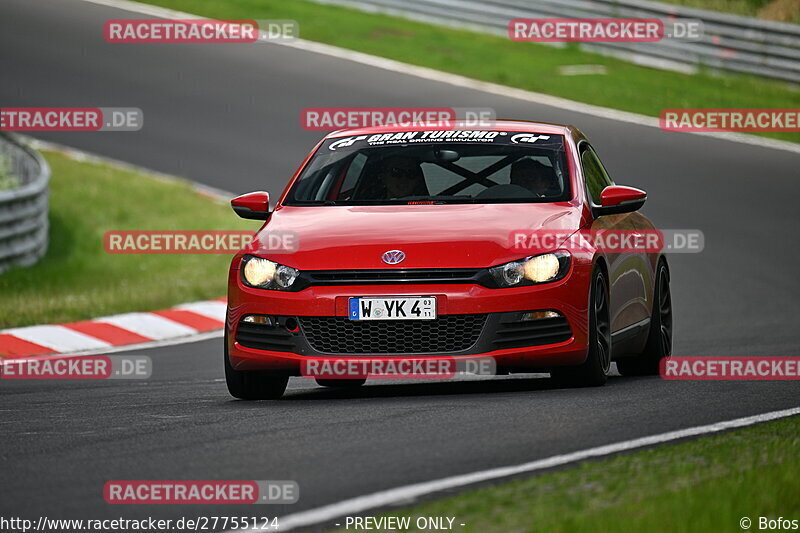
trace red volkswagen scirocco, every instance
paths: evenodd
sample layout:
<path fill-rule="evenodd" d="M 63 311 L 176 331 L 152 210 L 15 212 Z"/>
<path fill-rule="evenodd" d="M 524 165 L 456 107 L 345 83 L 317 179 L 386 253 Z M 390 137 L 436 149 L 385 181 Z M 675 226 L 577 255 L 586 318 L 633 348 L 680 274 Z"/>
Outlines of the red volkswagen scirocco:
<path fill-rule="evenodd" d="M 251 244 L 235 256 L 230 267 L 224 362 L 228 390 L 241 399 L 276 399 L 284 393 L 289 377 L 298 375 L 309 360 L 416 360 L 493 358 L 498 372 L 547 372 L 570 386 L 604 385 L 613 359 L 622 374 L 653 374 L 671 350 L 672 316 L 667 262 L 661 251 L 610 251 L 586 239 L 576 246 L 574 236 L 603 230 L 654 231 L 652 223 L 638 211 L 647 199 L 642 190 L 615 185 L 586 137 L 572 126 L 516 121 L 497 121 L 490 129 L 441 129 L 389 126 L 339 131 L 326 136 L 302 163 L 271 212 L 267 192 L 252 192 L 231 200 L 240 217 L 266 221 Z M 324 386 L 363 385 L 366 375 L 349 380 L 317 379 Z M 558 238 L 538 239 L 545 232 Z"/>

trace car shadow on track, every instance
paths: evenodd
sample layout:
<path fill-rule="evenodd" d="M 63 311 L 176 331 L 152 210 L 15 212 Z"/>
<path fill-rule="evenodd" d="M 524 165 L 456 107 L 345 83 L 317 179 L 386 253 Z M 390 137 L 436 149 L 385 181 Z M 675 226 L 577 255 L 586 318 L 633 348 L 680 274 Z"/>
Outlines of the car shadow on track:
<path fill-rule="evenodd" d="M 411 383 L 407 382 L 389 383 L 385 381 L 371 383 L 355 388 L 338 389 L 318 387 L 314 388 L 288 389 L 280 402 L 342 399 L 387 398 L 391 397 L 434 396 L 508 393 L 527 392 L 568 391 L 582 390 L 587 391 L 598 390 L 598 388 L 575 389 L 565 386 L 553 379 L 546 377 L 514 376 L 478 380 L 419 382 Z M 605 386 L 607 387 L 648 378 L 623 378 L 611 376 Z"/>

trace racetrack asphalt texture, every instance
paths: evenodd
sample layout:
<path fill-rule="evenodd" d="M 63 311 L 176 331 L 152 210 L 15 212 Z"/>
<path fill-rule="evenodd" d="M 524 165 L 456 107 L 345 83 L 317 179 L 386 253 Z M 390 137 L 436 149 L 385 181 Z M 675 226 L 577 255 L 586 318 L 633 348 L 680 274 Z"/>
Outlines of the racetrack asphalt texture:
<path fill-rule="evenodd" d="M 222 339 L 212 340 L 132 352 L 153 358 L 153 377 L 146 381 L 25 381 L 0 383 L 0 516 L 80 518 L 281 515 L 396 486 L 527 461 L 652 434 L 797 406 L 800 390 L 796 382 L 669 382 L 656 378 L 612 378 L 604 388 L 563 390 L 542 376 L 517 376 L 458 382 L 410 383 L 376 382 L 354 392 L 328 391 L 303 378 L 292 379 L 284 399 L 274 402 L 241 403 L 228 397 L 222 374 Z M 797 332 L 800 213 L 792 201 L 800 192 L 800 157 L 794 153 L 694 135 L 677 134 L 471 90 L 278 45 L 113 45 L 102 40 L 102 22 L 112 18 L 145 18 L 125 11 L 78 1 L 7 0 L 0 5 L 0 102 L 4 106 L 137 107 L 144 110 L 145 127 L 136 133 L 42 133 L 35 136 L 238 193 L 263 189 L 277 196 L 302 158 L 323 134 L 301 130 L 299 119 L 302 108 L 330 106 L 414 106 L 493 107 L 499 117 L 575 124 L 589 136 L 616 182 L 646 189 L 650 197 L 643 211 L 661 228 L 700 228 L 706 236 L 703 253 L 670 255 L 677 355 L 797 355 L 800 342 Z M 102 500 L 102 484 L 113 479 L 294 479 L 300 484 L 300 502 L 284 506 L 112 506 Z"/>

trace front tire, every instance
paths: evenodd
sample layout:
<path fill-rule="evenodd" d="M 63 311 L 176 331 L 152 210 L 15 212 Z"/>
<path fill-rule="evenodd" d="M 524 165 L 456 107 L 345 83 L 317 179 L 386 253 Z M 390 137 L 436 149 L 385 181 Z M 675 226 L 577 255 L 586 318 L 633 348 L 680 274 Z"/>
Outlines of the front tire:
<path fill-rule="evenodd" d="M 226 382 L 229 393 L 234 397 L 244 400 L 267 400 L 280 398 L 285 391 L 288 384 L 289 375 L 271 373 L 266 371 L 239 371 L 234 369 L 230 363 L 227 338 L 227 331 L 224 338 L 225 345 L 224 350 L 224 363 Z"/>
<path fill-rule="evenodd" d="M 658 375 L 659 371 L 661 360 L 670 357 L 672 350 L 672 311 L 669 273 L 665 262 L 661 260 L 658 265 L 656 272 L 656 283 L 654 289 L 653 307 L 647 343 L 642 354 L 638 356 L 617 360 L 617 368 L 620 374 L 628 376 Z"/>
<path fill-rule="evenodd" d="M 603 270 L 597 267 L 592 278 L 589 314 L 589 344 L 587 357 L 584 363 L 575 367 L 563 367 L 551 372 L 551 376 L 564 385 L 572 387 L 578 387 L 601 386 L 606 383 L 611 364 L 611 338 L 609 292 L 607 279 Z"/>

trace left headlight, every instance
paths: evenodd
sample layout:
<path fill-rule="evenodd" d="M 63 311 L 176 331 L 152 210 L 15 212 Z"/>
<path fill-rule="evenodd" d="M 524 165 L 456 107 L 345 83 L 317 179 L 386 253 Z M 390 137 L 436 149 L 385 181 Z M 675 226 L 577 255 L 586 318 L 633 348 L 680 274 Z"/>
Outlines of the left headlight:
<path fill-rule="evenodd" d="M 248 255 L 243 258 L 241 269 L 242 277 L 245 284 L 251 287 L 276 290 L 287 290 L 291 288 L 300 273 L 297 269 L 276 263 L 263 258 Z"/>
<path fill-rule="evenodd" d="M 556 281 L 563 278 L 569 270 L 570 256 L 567 252 L 559 251 L 525 258 L 490 268 L 489 271 L 497 285 L 502 288 L 544 283 Z"/>

